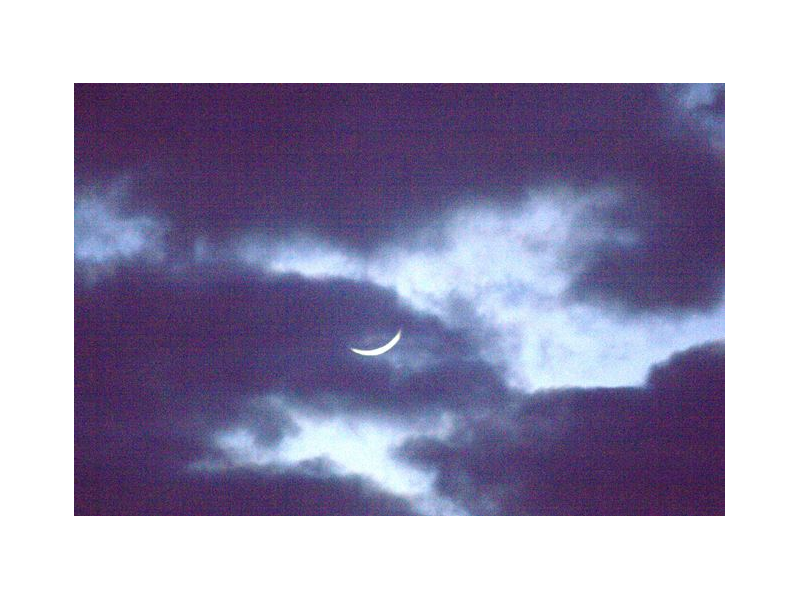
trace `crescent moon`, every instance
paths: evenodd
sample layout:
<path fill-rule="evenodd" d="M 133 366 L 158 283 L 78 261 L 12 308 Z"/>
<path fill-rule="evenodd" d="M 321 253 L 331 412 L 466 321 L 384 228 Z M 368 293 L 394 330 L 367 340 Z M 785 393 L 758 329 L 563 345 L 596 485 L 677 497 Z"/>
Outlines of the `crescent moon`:
<path fill-rule="evenodd" d="M 388 351 L 397 344 L 401 337 L 401 328 L 394 337 L 385 345 L 375 349 L 370 350 L 366 350 L 351 348 L 349 349 L 354 353 L 366 356 L 375 356 L 380 355 Z"/>

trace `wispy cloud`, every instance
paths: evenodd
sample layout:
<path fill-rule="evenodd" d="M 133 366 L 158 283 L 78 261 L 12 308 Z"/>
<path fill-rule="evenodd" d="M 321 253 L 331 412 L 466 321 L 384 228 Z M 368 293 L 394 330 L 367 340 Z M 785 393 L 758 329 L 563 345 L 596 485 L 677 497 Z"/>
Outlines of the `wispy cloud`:
<path fill-rule="evenodd" d="M 126 192 L 124 184 L 118 184 L 102 193 L 83 192 L 75 200 L 74 241 L 74 252 L 76 262 L 85 267 L 112 267 L 116 263 L 137 258 L 143 258 L 149 261 L 164 261 L 166 254 L 165 237 L 167 230 L 166 224 L 153 217 L 124 211 L 123 204 Z"/>

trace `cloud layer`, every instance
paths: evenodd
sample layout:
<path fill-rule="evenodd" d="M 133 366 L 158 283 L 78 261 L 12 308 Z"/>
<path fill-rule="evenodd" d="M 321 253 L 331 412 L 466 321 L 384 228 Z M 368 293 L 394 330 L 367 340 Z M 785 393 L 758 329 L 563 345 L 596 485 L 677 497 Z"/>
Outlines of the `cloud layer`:
<path fill-rule="evenodd" d="M 605 515 L 724 514 L 724 347 L 717 344 L 693 348 L 654 368 L 646 386 L 638 388 L 565 389 L 538 393 L 501 411 L 466 420 L 445 439 L 417 438 L 406 443 L 400 453 L 403 457 L 435 471 L 437 490 L 467 506 L 475 514 L 586 514 Z"/>
<path fill-rule="evenodd" d="M 75 509 L 77 514 L 722 514 L 724 510 L 724 206 L 724 86 L 707 84 L 670 86 L 182 86 L 76 85 L 75 94 Z M 380 346 L 402 328 L 402 342 L 381 357 L 358 357 L 347 348 Z"/>
<path fill-rule="evenodd" d="M 176 238 L 191 243 L 200 233 L 221 239 L 256 229 L 271 234 L 296 231 L 320 234 L 352 247 L 371 248 L 396 235 L 413 229 L 465 199 L 506 205 L 518 201 L 531 187 L 566 185 L 580 188 L 611 185 L 626 190 L 626 203 L 598 217 L 635 231 L 641 238 L 636 247 L 602 249 L 585 256 L 582 275 L 572 284 L 576 298 L 621 304 L 631 310 L 706 308 L 720 300 L 724 262 L 724 162 L 713 134 L 700 125 L 724 106 L 724 87 L 666 87 L 639 85 L 503 86 L 76 86 L 76 181 L 80 189 L 102 178 L 128 173 L 139 202 L 176 223 Z"/>
<path fill-rule="evenodd" d="M 267 276 L 231 264 L 167 273 L 147 265 L 120 266 L 102 279 L 77 284 L 75 299 L 76 419 L 76 476 L 80 479 L 104 472 L 121 457 L 136 457 L 148 471 L 160 472 L 168 466 L 182 473 L 189 466 L 208 462 L 223 479 L 228 467 L 283 467 L 275 477 L 284 477 L 288 461 L 333 454 L 346 469 L 354 466 L 353 443 L 348 428 L 328 429 L 328 439 L 322 439 L 314 420 L 325 422 L 348 415 L 377 430 L 369 447 L 387 453 L 390 440 L 401 441 L 413 431 L 429 430 L 447 410 L 463 410 L 476 403 L 501 401 L 508 392 L 496 371 L 478 357 L 471 335 L 402 307 L 392 293 L 371 285 L 341 280 L 312 281 L 298 276 Z M 368 359 L 349 352 L 348 346 L 377 332 L 390 331 L 400 323 L 404 324 L 404 349 L 384 359 Z M 380 455 L 355 465 L 378 481 L 388 478 L 405 490 L 408 476 L 388 473 Z M 234 444 L 221 433 L 241 431 L 247 441 Z M 264 460 L 259 453 L 283 444 L 272 460 Z M 320 447 L 302 449 L 310 440 L 323 441 Z M 351 456 L 335 451 L 344 445 Z"/>
<path fill-rule="evenodd" d="M 571 385 L 578 381 L 585 385 L 632 385 L 642 383 L 652 362 L 665 359 L 673 350 L 724 336 L 724 317 L 720 306 L 708 311 L 626 312 L 574 301 L 574 281 L 582 275 L 582 257 L 598 246 L 622 248 L 637 244 L 633 231 L 616 228 L 591 216 L 624 202 L 616 191 L 596 189 L 580 193 L 563 187 L 530 193 L 528 200 L 513 207 L 470 205 L 446 213 L 410 235 L 363 254 L 312 236 L 281 239 L 252 235 L 239 243 L 234 253 L 245 262 L 270 273 L 296 273 L 316 279 L 337 277 L 366 282 L 395 291 L 401 300 L 417 311 L 434 315 L 452 325 L 470 329 L 483 338 L 482 357 L 504 370 L 512 385 L 530 391 L 543 387 Z"/>

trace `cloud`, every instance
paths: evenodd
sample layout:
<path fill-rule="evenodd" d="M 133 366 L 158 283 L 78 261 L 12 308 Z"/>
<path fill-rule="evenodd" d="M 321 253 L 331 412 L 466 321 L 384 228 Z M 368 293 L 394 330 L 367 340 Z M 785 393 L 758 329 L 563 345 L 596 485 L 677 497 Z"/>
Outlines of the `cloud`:
<path fill-rule="evenodd" d="M 408 515 L 416 513 L 408 500 L 385 492 L 357 476 L 341 476 L 325 472 L 324 467 L 311 463 L 288 470 L 239 468 L 213 472 L 205 471 L 153 472 L 136 465 L 122 468 L 118 465 L 101 465 L 79 473 L 75 487 L 75 515 L 383 515 Z"/>
<path fill-rule="evenodd" d="M 431 418 L 429 423 L 415 423 L 413 429 L 402 423 L 394 423 L 385 419 L 373 419 L 346 414 L 330 415 L 308 412 L 284 402 L 286 412 L 297 429 L 274 444 L 264 443 L 245 426 L 221 432 L 214 438 L 219 458 L 200 461 L 196 464 L 212 469 L 224 466 L 257 468 L 270 467 L 288 468 L 311 461 L 323 460 L 330 470 L 341 476 L 358 475 L 383 488 L 408 498 L 416 506 L 424 506 L 426 512 L 442 512 L 434 505 L 438 500 L 430 494 L 432 479 L 428 474 L 394 458 L 393 451 L 411 436 L 426 431 L 431 435 L 439 435 L 446 430 L 446 420 Z"/>
<path fill-rule="evenodd" d="M 593 213 L 626 203 L 617 191 L 598 189 L 581 193 L 562 187 L 532 192 L 527 202 L 509 208 L 477 204 L 453 210 L 402 240 L 396 240 L 365 254 L 309 236 L 267 239 L 254 235 L 239 242 L 233 252 L 244 262 L 269 273 L 296 273 L 319 280 L 342 277 L 370 283 L 395 292 L 401 300 L 421 313 L 433 315 L 453 327 L 475 331 L 482 359 L 503 371 L 508 384 L 529 391 L 544 387 L 571 385 L 636 385 L 643 381 L 650 366 L 676 350 L 724 336 L 724 312 L 721 306 L 701 314 L 670 312 L 632 315 L 572 300 L 574 281 L 582 276 L 583 257 L 599 246 L 623 249 L 637 243 L 636 233 L 589 218 Z"/>
<path fill-rule="evenodd" d="M 570 288 L 577 300 L 615 305 L 630 311 L 704 310 L 721 302 L 724 262 L 724 159 L 706 136 L 692 134 L 711 122 L 724 126 L 724 88 L 699 86 L 605 85 L 409 86 L 86 86 L 76 86 L 76 182 L 83 184 L 133 171 L 132 192 L 137 208 L 165 215 L 188 246 L 200 233 L 222 242 L 256 230 L 270 236 L 309 235 L 365 252 L 436 219 L 447 210 L 478 198 L 495 206 L 516 205 L 528 190 L 563 184 L 580 190 L 600 187 L 625 190 L 623 205 L 595 216 L 636 235 L 636 245 L 599 247 L 585 255 L 581 272 Z"/>
<path fill-rule="evenodd" d="M 433 470 L 438 492 L 468 507 L 471 513 L 506 514 L 724 514 L 724 347 L 720 344 L 700 346 L 674 356 L 667 363 L 654 367 L 646 386 L 634 388 L 565 389 L 539 392 L 505 410 L 475 418 L 467 418 L 445 439 L 418 438 L 407 442 L 399 454 L 419 466 Z"/>
<path fill-rule="evenodd" d="M 141 406 L 153 401 L 155 412 L 163 396 L 198 398 L 206 415 L 234 398 L 267 392 L 279 392 L 322 408 L 330 405 L 369 412 L 381 397 L 379 411 L 414 415 L 434 407 L 464 404 L 480 390 L 491 392 L 503 388 L 496 373 L 479 359 L 470 331 L 449 328 L 436 318 L 420 314 L 401 304 L 392 292 L 369 284 L 339 280 L 315 281 L 296 276 L 265 277 L 260 273 L 230 265 L 219 264 L 172 274 L 146 267 L 121 269 L 99 283 L 75 291 L 76 351 L 80 380 L 95 394 L 119 388 L 124 395 L 132 388 L 149 391 L 147 399 L 137 392 L 131 400 Z M 401 325 L 404 331 L 403 348 L 384 358 L 367 360 L 348 350 L 373 336 L 391 336 Z M 406 353 L 426 357 L 424 364 L 402 362 Z"/>
<path fill-rule="evenodd" d="M 389 448 L 416 432 L 429 431 L 448 410 L 458 410 L 477 402 L 502 400 L 506 390 L 499 375 L 478 357 L 472 336 L 404 306 L 391 292 L 368 284 L 337 280 L 315 281 L 296 276 L 269 277 L 227 262 L 168 270 L 140 264 L 124 265 L 90 285 L 78 281 L 75 298 L 75 382 L 76 460 L 91 465 L 108 464 L 121 454 L 147 458 L 150 451 L 169 452 L 176 474 L 187 465 L 224 456 L 225 464 L 260 468 L 290 465 L 327 455 L 347 476 L 357 473 L 398 492 L 423 494 L 427 483 L 413 484 L 416 475 L 402 465 L 387 470 Z M 404 346 L 386 357 L 366 359 L 347 350 L 358 340 L 395 328 L 400 322 L 404 330 Z M 372 453 L 359 462 L 351 449 L 366 441 Z"/>
<path fill-rule="evenodd" d="M 666 95 L 676 108 L 686 134 L 707 139 L 713 149 L 718 152 L 723 153 L 725 136 L 724 130 L 725 96 L 724 84 L 701 83 L 668 86 Z"/>
<path fill-rule="evenodd" d="M 76 194 L 74 214 L 74 256 L 78 276 L 86 278 L 95 278 L 113 270 L 119 264 L 140 261 L 155 263 L 165 261 L 167 246 L 166 236 L 169 229 L 165 223 L 151 216 L 127 210 L 124 206 L 128 192 L 124 181 L 119 181 L 105 189 L 83 189 Z"/>
<path fill-rule="evenodd" d="M 393 437 L 359 419 L 359 430 L 369 429 L 366 435 L 348 436 L 349 430 L 330 429 L 330 419 L 319 419 L 320 427 L 311 427 L 302 412 L 279 405 L 267 398 L 245 402 L 233 397 L 228 404 L 228 420 L 214 424 L 200 416 L 198 403 L 189 398 L 165 399 L 159 416 L 146 415 L 146 405 L 137 417 L 136 410 L 111 393 L 90 399 L 76 395 L 75 466 L 75 514 L 414 514 L 421 508 L 427 513 L 439 511 L 442 504 L 430 490 L 429 478 L 409 466 L 392 460 L 387 444 L 407 438 L 400 427 Z M 357 447 L 361 455 L 348 453 Z"/>
<path fill-rule="evenodd" d="M 724 86 L 88 86 L 76 86 L 75 197 L 75 436 L 76 512 L 83 514 L 355 514 L 396 513 L 715 514 L 723 511 L 724 352 L 721 345 L 702 345 L 651 368 L 677 351 L 724 337 Z M 381 357 L 361 358 L 347 348 L 381 346 L 403 327 L 402 343 Z"/>
<path fill-rule="evenodd" d="M 724 293 L 724 212 L 725 183 L 724 162 L 724 85 L 691 85 L 687 86 L 667 86 L 659 90 L 664 105 L 661 117 L 664 125 L 653 127 L 659 134 L 643 147 L 631 148 L 630 163 L 619 181 L 625 192 L 625 202 L 604 207 L 589 218 L 614 228 L 637 233 L 636 243 L 615 246 L 604 242 L 587 248 L 583 255 L 581 272 L 571 283 L 570 294 L 576 299 L 638 314 L 650 312 L 680 312 L 694 313 L 708 310 L 721 303 Z"/>

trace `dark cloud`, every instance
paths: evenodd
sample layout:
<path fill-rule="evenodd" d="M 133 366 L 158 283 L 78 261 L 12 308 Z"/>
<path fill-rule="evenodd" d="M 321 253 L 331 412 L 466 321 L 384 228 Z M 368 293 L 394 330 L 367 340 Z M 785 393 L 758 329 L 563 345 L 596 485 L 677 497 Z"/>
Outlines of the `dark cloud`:
<path fill-rule="evenodd" d="M 274 448 L 304 427 L 322 437 L 340 420 L 379 425 L 381 442 L 414 432 L 398 456 L 435 473 L 438 492 L 477 514 L 719 514 L 724 512 L 724 350 L 721 344 L 694 348 L 653 369 L 644 387 L 543 390 L 525 398 L 504 379 L 522 380 L 536 360 L 553 361 L 564 373 L 595 374 L 594 362 L 622 371 L 614 381 L 634 381 L 630 348 L 609 347 L 608 356 L 576 356 L 588 346 L 572 325 L 610 337 L 620 321 L 609 310 L 671 324 L 677 314 L 719 307 L 724 289 L 724 87 L 627 85 L 305 86 L 78 85 L 75 89 L 75 514 L 408 514 L 410 502 L 377 489 L 369 478 L 347 475 L 325 460 L 244 468 L 262 461 L 229 453 L 220 445 L 220 431 L 252 433 L 259 449 Z M 527 190 L 567 189 L 541 200 L 563 203 L 572 228 L 576 199 L 595 198 L 563 245 L 548 238 L 561 221 L 528 214 Z M 469 237 L 459 257 L 431 251 L 450 242 L 451 209 L 459 206 L 475 219 L 470 236 L 510 235 L 501 251 L 491 254 Z M 540 290 L 518 274 L 502 272 L 550 248 L 553 274 Z M 396 287 L 338 278 L 316 279 L 247 269 L 248 260 L 262 267 L 326 270 Z M 381 345 L 402 326 L 403 342 L 380 360 L 356 356 L 347 347 Z M 700 324 L 696 335 L 653 346 L 653 357 L 697 340 L 714 339 Z M 374 251 L 390 240 L 398 244 L 400 276 Z M 455 431 L 444 439 L 420 435 L 452 417 Z M 525 346 L 528 327 L 544 328 L 537 353 Z M 301 453 L 324 457 L 326 442 L 315 437 Z M 515 210 L 481 212 L 480 201 Z M 498 224 L 483 228 L 482 218 L 502 213 Z M 411 308 L 412 304 L 447 316 L 445 321 Z M 386 469 L 378 460 L 352 470 Z M 537 219 L 543 227 L 527 235 L 528 224 Z M 531 250 L 514 254 L 515 239 Z M 386 484 L 412 489 L 388 475 Z"/>
<path fill-rule="evenodd" d="M 695 348 L 674 356 L 670 361 L 653 369 L 646 386 L 640 388 L 568 389 L 537 393 L 516 407 L 465 421 L 446 441 L 421 437 L 407 443 L 400 454 L 414 463 L 436 471 L 438 489 L 478 513 L 521 514 L 623 514 L 724 514 L 724 348 L 720 343 Z"/>
<path fill-rule="evenodd" d="M 463 407 L 505 390 L 493 370 L 476 358 L 474 344 L 467 333 L 448 329 L 435 319 L 419 315 L 401 306 L 393 293 L 373 286 L 340 280 L 314 281 L 295 276 L 271 277 L 224 263 L 170 272 L 143 264 L 129 264 L 98 280 L 77 280 L 75 298 L 75 422 L 76 490 L 101 495 L 85 501 L 102 512 L 104 478 L 122 478 L 120 485 L 132 488 L 109 499 L 108 511 L 178 511 L 175 498 L 163 506 L 154 504 L 162 490 L 175 484 L 175 494 L 211 494 L 223 479 L 181 475 L 187 464 L 214 456 L 213 433 L 239 426 L 255 431 L 261 444 L 269 446 L 298 430 L 282 406 L 265 401 L 265 393 L 279 394 L 288 405 L 301 406 L 329 414 L 349 413 L 412 421 L 435 415 L 445 407 Z M 233 503 L 228 512 L 277 511 L 268 497 L 262 505 L 248 495 L 261 485 L 270 494 L 284 494 L 290 480 L 309 493 L 342 487 L 352 497 L 342 512 L 365 512 L 370 505 L 392 507 L 380 498 L 370 497 L 359 482 L 258 473 L 233 477 Z M 347 349 L 355 341 L 377 331 L 393 331 L 403 325 L 405 349 L 426 357 L 425 368 L 411 368 L 357 356 Z M 141 505 L 125 504 L 120 498 L 146 491 Z M 160 477 L 147 483 L 137 480 L 136 472 L 158 473 Z M 222 509 L 221 500 L 196 510 L 213 512 Z M 296 502 L 284 510 L 304 511 Z M 167 472 L 178 478 L 171 484 Z"/>
<path fill-rule="evenodd" d="M 301 86 L 184 86 L 78 85 L 75 92 L 75 164 L 77 188 L 81 191 L 123 174 L 131 177 L 135 205 L 160 212 L 173 224 L 174 243 L 188 245 L 199 234 L 222 240 L 254 228 L 277 236 L 298 228 L 362 249 L 374 247 L 398 231 L 408 231 L 461 199 L 479 197 L 495 202 L 517 201 L 529 187 L 542 185 L 613 186 L 625 192 L 624 204 L 600 218 L 638 234 L 639 244 L 596 248 L 580 259 L 570 295 L 577 300 L 611 302 L 632 310 L 704 309 L 720 301 L 724 263 L 724 161 L 692 118 L 680 119 L 680 88 L 639 85 Z M 698 108 L 718 115 L 724 104 L 724 90 L 709 104 Z"/>
<path fill-rule="evenodd" d="M 468 403 L 480 392 L 501 393 L 503 386 L 494 370 L 478 359 L 473 332 L 449 329 L 435 318 L 421 315 L 401 305 L 394 293 L 369 284 L 340 280 L 315 281 L 298 276 L 267 277 L 263 273 L 220 264 L 172 274 L 148 267 L 120 268 L 115 274 L 88 285 L 79 283 L 75 300 L 76 395 L 81 398 L 113 397 L 116 411 L 162 419 L 173 407 L 186 416 L 196 407 L 205 417 L 231 414 L 237 400 L 270 391 L 333 410 L 374 410 L 412 416 L 433 408 Z M 357 356 L 347 349 L 373 334 L 392 335 L 401 325 L 404 333 L 403 348 L 392 355 L 401 359 L 405 351 L 426 359 L 424 367 L 411 368 Z"/>
<path fill-rule="evenodd" d="M 577 299 L 616 304 L 628 310 L 668 311 L 678 309 L 708 309 L 721 302 L 724 285 L 724 158 L 713 153 L 678 142 L 656 148 L 645 158 L 642 167 L 648 174 L 642 183 L 631 189 L 629 201 L 606 211 L 596 217 L 610 224 L 612 229 L 631 232 L 640 238 L 635 243 L 605 244 L 588 248 L 580 261 L 582 267 L 572 284 L 569 295 Z"/>
<path fill-rule="evenodd" d="M 158 407 L 154 411 L 149 396 L 154 391 L 144 388 L 123 390 L 124 384 L 107 388 L 104 393 L 86 395 L 84 386 L 76 387 L 75 425 L 74 511 L 76 515 L 380 515 L 415 514 L 408 500 L 380 489 L 364 477 L 340 474 L 335 466 L 322 460 L 307 461 L 288 467 L 269 466 L 245 468 L 231 463 L 212 443 L 213 425 L 239 423 L 257 431 L 259 442 L 269 446 L 281 437 L 295 433 L 296 427 L 283 412 L 267 406 L 250 406 L 239 398 L 231 397 L 225 406 L 210 407 L 189 396 L 158 394 Z M 108 386 L 107 379 L 98 383 Z"/>
<path fill-rule="evenodd" d="M 379 490 L 362 477 L 334 475 L 315 465 L 302 465 L 286 471 L 265 468 L 260 470 L 239 468 L 220 471 L 155 471 L 136 465 L 102 464 L 75 471 L 75 515 L 358 515 L 409 515 L 415 513 L 407 500 Z"/>

